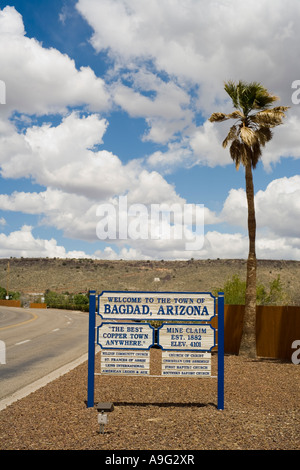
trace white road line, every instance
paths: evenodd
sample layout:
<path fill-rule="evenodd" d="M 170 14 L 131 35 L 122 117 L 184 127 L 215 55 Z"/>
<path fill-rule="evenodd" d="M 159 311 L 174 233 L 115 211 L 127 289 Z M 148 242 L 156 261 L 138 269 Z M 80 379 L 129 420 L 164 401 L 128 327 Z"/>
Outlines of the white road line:
<path fill-rule="evenodd" d="M 57 329 L 53 329 L 52 332 L 55 332 L 60 330 L 60 328 L 55 328 Z"/>
<path fill-rule="evenodd" d="M 31 339 L 28 339 L 17 343 L 14 344 L 16 345 L 20 345 L 31 341 Z"/>

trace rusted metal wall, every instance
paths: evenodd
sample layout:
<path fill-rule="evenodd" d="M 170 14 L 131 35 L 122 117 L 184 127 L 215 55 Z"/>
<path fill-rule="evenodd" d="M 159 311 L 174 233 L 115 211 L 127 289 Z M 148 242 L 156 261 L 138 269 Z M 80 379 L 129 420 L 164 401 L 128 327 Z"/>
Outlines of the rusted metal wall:
<path fill-rule="evenodd" d="M 43 308 L 47 308 L 47 304 L 45 303 L 30 303 L 30 308 L 39 308 L 39 309 Z"/>
<path fill-rule="evenodd" d="M 0 306 L 4 306 L 17 307 L 21 307 L 21 301 L 17 300 L 0 300 Z"/>
<path fill-rule="evenodd" d="M 300 340 L 300 307 L 292 306 L 257 306 L 256 323 L 256 334 L 257 356 L 289 360 L 293 352 L 292 346 L 293 340 Z M 224 342 L 225 353 L 232 354 L 238 354 L 241 340 L 244 309 L 244 305 L 225 305 L 224 320 L 225 325 Z"/>

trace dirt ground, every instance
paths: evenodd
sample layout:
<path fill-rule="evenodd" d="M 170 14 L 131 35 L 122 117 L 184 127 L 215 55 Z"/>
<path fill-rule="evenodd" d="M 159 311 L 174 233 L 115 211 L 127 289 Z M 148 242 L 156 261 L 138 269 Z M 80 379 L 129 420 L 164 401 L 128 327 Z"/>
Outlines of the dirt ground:
<path fill-rule="evenodd" d="M 96 407 L 87 408 L 87 363 L 82 364 L 68 373 L 26 397 L 12 404 L 0 412 L 0 450 L 93 450 L 112 451 L 165 450 L 169 451 L 226 450 L 300 450 L 300 366 L 292 363 L 260 358 L 256 360 L 245 359 L 239 356 L 225 355 L 225 410 L 217 410 L 217 380 L 213 378 L 194 378 L 95 376 L 95 402 L 114 402 L 114 411 L 108 414 L 108 420 L 103 433 L 99 433 L 98 414 Z M 160 367 L 160 350 L 151 349 L 151 366 L 154 371 Z M 217 366 L 214 354 L 212 359 L 213 369 Z M 96 372 L 100 359 L 96 354 Z"/>

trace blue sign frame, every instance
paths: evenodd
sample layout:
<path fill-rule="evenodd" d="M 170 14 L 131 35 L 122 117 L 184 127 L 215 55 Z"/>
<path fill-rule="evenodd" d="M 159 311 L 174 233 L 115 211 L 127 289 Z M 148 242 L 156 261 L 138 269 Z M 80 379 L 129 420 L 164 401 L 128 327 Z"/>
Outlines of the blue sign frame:
<path fill-rule="evenodd" d="M 95 339 L 96 333 L 96 293 L 94 290 L 89 292 L 89 317 L 88 340 L 88 366 L 87 389 L 87 407 L 94 407 L 94 387 L 95 365 L 95 347 L 96 343 Z M 224 292 L 218 292 L 218 310 L 217 314 L 218 318 L 218 369 L 217 381 L 218 379 L 217 388 L 218 397 L 217 406 L 218 410 L 224 410 Z M 190 292 L 180 294 L 192 294 Z M 112 291 L 112 293 L 116 293 L 119 291 Z M 124 291 L 128 294 L 130 292 Z"/>

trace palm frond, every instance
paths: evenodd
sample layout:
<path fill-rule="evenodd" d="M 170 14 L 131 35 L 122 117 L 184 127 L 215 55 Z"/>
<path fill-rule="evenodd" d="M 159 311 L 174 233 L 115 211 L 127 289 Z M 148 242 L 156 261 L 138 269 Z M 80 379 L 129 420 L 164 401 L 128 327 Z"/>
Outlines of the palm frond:
<path fill-rule="evenodd" d="M 281 124 L 283 119 L 286 115 L 285 114 L 286 107 L 275 107 L 277 108 L 273 108 L 261 111 L 253 115 L 249 116 L 249 119 L 253 122 L 258 124 L 261 126 L 270 127 L 274 127 Z"/>
<path fill-rule="evenodd" d="M 229 118 L 236 119 L 240 119 L 238 118 L 242 119 L 245 118 L 244 114 L 240 111 L 238 110 L 236 110 L 231 113 L 226 115 L 229 120 Z"/>
<path fill-rule="evenodd" d="M 287 106 L 277 106 L 279 107 L 275 107 L 271 109 L 276 112 L 280 112 L 284 113 L 291 107 Z M 285 117 L 285 114 L 284 115 Z"/>
<path fill-rule="evenodd" d="M 257 142 L 252 146 L 251 151 L 251 163 L 253 168 L 255 169 L 258 162 L 259 161 L 262 154 L 261 149 L 259 142 Z"/>
<path fill-rule="evenodd" d="M 212 114 L 209 119 L 210 122 L 221 122 L 228 119 L 227 115 L 223 113 L 217 112 L 216 112 Z"/>
<path fill-rule="evenodd" d="M 239 101 L 238 92 L 236 84 L 232 81 L 230 80 L 227 82 L 225 82 L 224 87 L 225 90 L 232 100 L 234 109 L 235 108 L 238 109 L 240 108 Z"/>
<path fill-rule="evenodd" d="M 243 125 L 240 130 L 240 135 L 243 142 L 250 147 L 256 143 L 257 142 L 257 138 L 255 132 L 251 129 L 248 127 L 244 127 Z"/>
<path fill-rule="evenodd" d="M 268 127 L 259 127 L 255 132 L 260 145 L 265 146 L 266 143 L 272 139 L 273 135 L 273 134 L 270 128 Z"/>
<path fill-rule="evenodd" d="M 230 150 L 230 155 L 232 159 L 235 163 L 236 169 L 238 170 L 240 165 L 242 152 L 242 145 L 239 139 L 234 139 L 230 147 L 229 152 Z"/>
<path fill-rule="evenodd" d="M 252 168 L 255 168 L 262 154 L 261 148 L 272 139 L 272 133 L 271 128 L 281 124 L 286 112 L 289 108 L 285 106 L 278 106 L 270 108 L 271 104 L 280 99 L 276 96 L 271 94 L 259 82 L 253 82 L 247 83 L 240 80 L 237 84 L 232 81 L 226 81 L 223 87 L 232 100 L 232 104 L 235 109 L 232 113 L 228 114 L 218 112 L 212 114 L 208 121 L 213 122 L 221 122 L 230 119 L 235 119 L 239 121 L 231 127 L 228 134 L 222 143 L 224 149 L 231 142 L 229 149 L 230 155 L 235 164 L 237 170 L 242 163 L 245 167 L 251 163 Z"/>
<path fill-rule="evenodd" d="M 244 115 L 248 115 L 249 112 L 254 109 L 266 109 L 272 104 L 279 99 L 278 97 L 269 93 L 266 88 L 259 83 L 254 81 L 254 82 L 247 83 L 241 80 L 236 84 L 232 81 L 225 83 L 224 89 L 232 99 L 233 105 L 236 108 L 243 111 Z"/>
<path fill-rule="evenodd" d="M 279 97 L 270 94 L 264 87 L 259 84 L 255 83 L 253 86 L 255 91 L 256 88 L 255 96 L 254 96 L 252 109 L 266 109 L 276 101 L 278 101 Z"/>
<path fill-rule="evenodd" d="M 238 129 L 236 125 L 233 125 L 230 129 L 228 134 L 224 140 L 222 144 L 223 148 L 227 148 L 226 147 L 230 141 L 236 138 L 237 138 L 238 133 Z"/>

